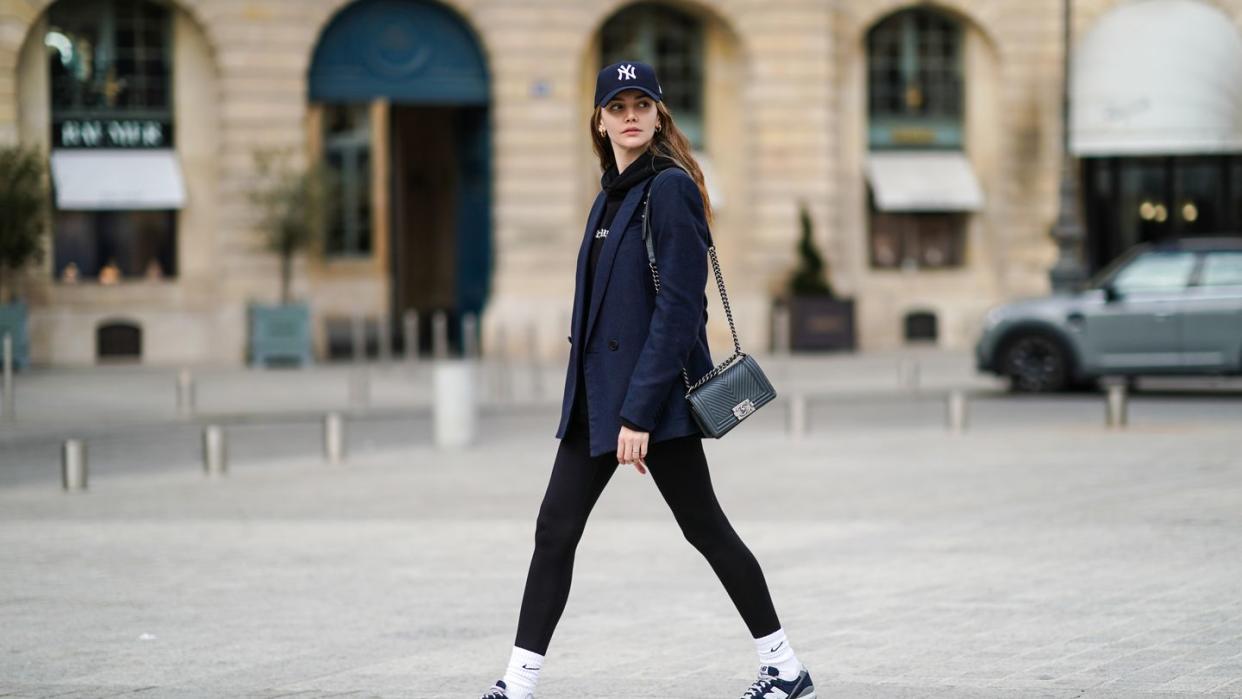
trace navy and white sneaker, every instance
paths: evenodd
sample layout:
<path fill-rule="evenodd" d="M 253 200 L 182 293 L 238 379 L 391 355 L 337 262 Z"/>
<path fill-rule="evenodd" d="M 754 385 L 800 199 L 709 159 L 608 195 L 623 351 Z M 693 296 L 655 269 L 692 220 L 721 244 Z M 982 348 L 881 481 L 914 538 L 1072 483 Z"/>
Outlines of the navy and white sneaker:
<path fill-rule="evenodd" d="M 496 681 L 480 699 L 509 699 L 507 692 L 506 694 L 507 685 L 502 679 Z"/>
<path fill-rule="evenodd" d="M 778 668 L 765 665 L 760 667 L 757 679 L 743 695 L 740 699 L 816 699 L 813 683 L 805 666 L 801 667 L 798 677 L 792 681 L 780 679 Z"/>
<path fill-rule="evenodd" d="M 495 682 L 480 699 L 533 699 L 533 694 L 528 693 L 523 697 L 511 697 L 507 692 L 507 684 L 501 679 Z"/>

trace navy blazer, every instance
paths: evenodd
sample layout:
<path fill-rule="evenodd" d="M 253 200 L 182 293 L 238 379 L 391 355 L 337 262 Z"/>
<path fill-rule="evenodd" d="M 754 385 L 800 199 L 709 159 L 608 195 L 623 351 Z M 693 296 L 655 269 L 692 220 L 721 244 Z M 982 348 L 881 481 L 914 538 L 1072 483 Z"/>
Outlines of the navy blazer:
<path fill-rule="evenodd" d="M 699 189 L 687 172 L 675 167 L 656 173 L 654 180 L 632 187 L 619 207 L 599 255 L 588 309 L 582 309 L 587 262 L 594 231 L 604 210 L 605 192 L 599 192 L 589 215 L 577 261 L 570 341 L 571 347 L 557 439 L 566 436 L 577 390 L 585 390 L 589 425 L 589 452 L 592 457 L 616 451 L 621 417 L 651 433 L 649 443 L 703 433 L 691 415 L 681 372 L 684 365 L 692 383 L 713 368 L 706 333 L 709 230 Z M 642 235 L 642 198 L 650 185 L 651 228 L 662 291 L 656 295 Z M 585 386 L 577 386 L 578 362 L 583 362 Z M 571 334 L 584 327 L 581 338 Z M 587 313 L 585 327 L 581 322 L 583 313 Z"/>

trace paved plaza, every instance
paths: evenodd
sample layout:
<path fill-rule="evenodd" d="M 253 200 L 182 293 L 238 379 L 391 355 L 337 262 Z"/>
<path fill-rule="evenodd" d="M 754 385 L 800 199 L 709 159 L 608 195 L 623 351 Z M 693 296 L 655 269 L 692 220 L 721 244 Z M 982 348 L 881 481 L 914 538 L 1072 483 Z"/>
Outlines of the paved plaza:
<path fill-rule="evenodd" d="M 999 399 L 973 402 L 971 430 L 950 435 L 931 413 L 922 421 L 901 404 L 875 399 L 851 422 L 849 405 L 823 405 L 806 438 L 787 437 L 779 405 L 762 411 L 723 440 L 705 442 L 719 500 L 762 565 L 790 642 L 816 679 L 819 699 L 901 697 L 1242 697 L 1242 437 L 1236 396 L 1194 413 L 1136 408 L 1129 430 L 1105 430 L 1096 398 L 1032 412 L 1031 403 Z M 512 644 L 538 509 L 556 448 L 554 411 L 546 407 L 491 416 L 477 446 L 441 451 L 427 443 L 359 451 L 345 464 L 327 465 L 316 454 L 232 459 L 228 476 L 210 479 L 196 466 L 93 474 L 87 492 L 65 493 L 52 478 L 0 486 L 0 697 L 388 697 L 473 699 L 502 672 Z M 737 699 L 758 667 L 749 634 L 705 561 L 682 537 L 650 478 L 621 466 L 594 512 L 577 554 L 573 590 L 541 674 L 538 699 Z M 1005 420 L 1002 413 L 1024 410 L 1041 419 Z"/>

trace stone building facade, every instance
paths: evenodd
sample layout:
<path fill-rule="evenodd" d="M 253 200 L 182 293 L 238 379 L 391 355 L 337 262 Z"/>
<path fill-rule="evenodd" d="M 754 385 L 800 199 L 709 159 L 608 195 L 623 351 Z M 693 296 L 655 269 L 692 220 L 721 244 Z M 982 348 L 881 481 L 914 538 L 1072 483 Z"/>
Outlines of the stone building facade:
<path fill-rule="evenodd" d="M 98 361 L 100 326 L 119 320 L 141 328 L 141 361 L 156 364 L 246 361 L 247 303 L 276 300 L 279 263 L 258 248 L 257 215 L 248 197 L 256 182 L 254 150 L 288 146 L 304 160 L 333 157 L 349 191 L 332 252 L 299 256 L 293 293 L 311 305 L 317 356 L 329 356 L 333 323 L 359 313 L 397 321 L 406 308 L 480 311 L 484 349 L 524 340 L 526 327 L 536 327 L 540 355 L 556 358 L 566 351 L 574 267 L 586 213 L 599 184 L 587 133 L 594 76 L 606 57 L 629 50 L 657 63 L 670 99 L 682 89 L 685 123 L 703 157 L 718 214 L 714 232 L 744 348 L 766 350 L 773 303 L 797 263 L 799 206 L 806 204 L 836 292 L 856 300 L 858 343 L 863 350 L 902 346 L 912 315 L 931 314 L 940 346 L 968 347 L 988 306 L 1007 299 L 1046 292 L 1057 249 L 1049 233 L 1057 212 L 1062 147 L 1063 3 L 1022 0 L 725 0 L 640 3 L 592 0 L 151 0 L 166 11 L 164 66 L 171 64 L 163 121 L 168 156 L 182 183 L 184 196 L 150 206 L 170 212 L 170 230 L 140 245 L 126 239 L 137 224 L 66 214 L 91 269 L 71 283 L 65 277 L 67 233 L 49 230 L 49 259 L 25 276 L 34 362 L 78 366 Z M 73 111 L 54 98 L 54 60 L 70 66 L 76 40 L 53 25 L 71 21 L 81 0 L 0 0 L 0 140 L 62 149 Z M 1074 46 L 1127 4 L 1159 4 L 1174 14 L 1189 4 L 1228 25 L 1224 40 L 1242 33 L 1242 0 L 1074 0 Z M 112 284 L 99 280 L 105 251 L 90 237 L 107 228 L 110 244 L 133 259 Z M 710 334 L 717 359 L 725 357 L 729 333 L 712 291 Z M 1214 158 L 1242 152 L 1237 142 L 1207 146 Z M 942 176 L 947 192 L 919 191 L 919 180 Z M 905 150 L 931 153 L 932 165 L 912 164 Z M 887 103 L 876 101 L 887 80 L 895 91 Z M 100 91 L 127 90 L 114 75 Z M 927 104 L 950 105 L 926 122 Z M 75 174 L 64 164 L 58 190 Z"/>

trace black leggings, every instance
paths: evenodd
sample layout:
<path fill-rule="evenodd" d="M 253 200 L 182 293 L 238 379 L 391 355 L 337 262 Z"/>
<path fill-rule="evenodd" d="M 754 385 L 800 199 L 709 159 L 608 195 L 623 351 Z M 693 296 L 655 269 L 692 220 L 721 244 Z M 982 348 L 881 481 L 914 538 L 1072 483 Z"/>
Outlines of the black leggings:
<path fill-rule="evenodd" d="M 614 452 L 590 458 L 585 430 L 574 424 L 561 442 L 537 520 L 534 550 L 523 595 L 515 646 L 544 655 L 569 595 L 575 551 L 590 513 L 618 465 Z M 685 538 L 708 560 L 755 639 L 781 628 L 759 563 L 732 527 L 715 497 L 700 437 L 690 436 L 649 444 L 646 462 L 649 472 L 676 519 Z"/>

